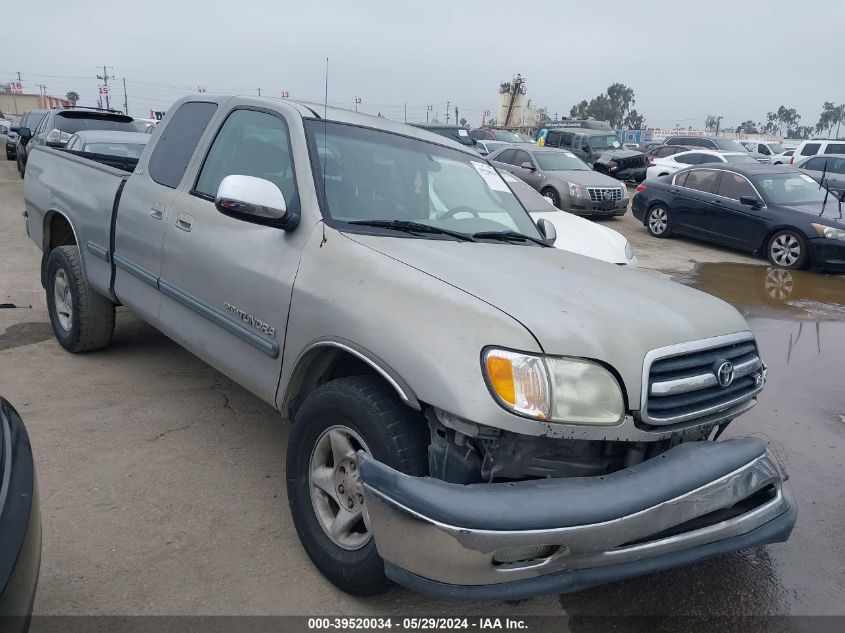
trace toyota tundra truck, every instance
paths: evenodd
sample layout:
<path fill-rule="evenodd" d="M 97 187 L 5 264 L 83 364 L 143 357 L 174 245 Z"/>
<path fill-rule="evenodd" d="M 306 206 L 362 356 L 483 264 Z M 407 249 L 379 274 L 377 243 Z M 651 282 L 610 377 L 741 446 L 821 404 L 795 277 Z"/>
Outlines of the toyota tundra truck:
<path fill-rule="evenodd" d="M 393 581 L 429 594 L 468 600 L 516 598 L 569 591 L 665 569 L 751 546 L 786 541 L 796 519 L 796 506 L 779 463 L 759 438 L 723 436 L 727 425 L 754 406 L 766 380 L 766 368 L 747 323 L 735 309 L 714 297 L 662 279 L 553 248 L 554 229 L 542 221 L 535 225 L 497 170 L 467 147 L 425 130 L 341 109 L 286 100 L 201 94 L 182 99 L 170 109 L 130 173 L 95 154 L 37 146 L 29 159 L 24 188 L 26 232 L 43 252 L 41 274 L 54 336 L 67 352 L 89 352 L 109 345 L 120 304 L 271 405 L 291 424 L 286 460 L 287 500 L 302 546 L 320 572 L 345 591 L 359 595 L 379 593 Z"/>

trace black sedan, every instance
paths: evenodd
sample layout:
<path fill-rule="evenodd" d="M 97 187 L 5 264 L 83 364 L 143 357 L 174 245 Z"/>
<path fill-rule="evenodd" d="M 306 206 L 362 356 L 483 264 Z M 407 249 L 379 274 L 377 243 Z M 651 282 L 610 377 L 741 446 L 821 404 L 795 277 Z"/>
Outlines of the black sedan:
<path fill-rule="evenodd" d="M 663 238 L 675 233 L 766 256 L 775 266 L 793 269 L 802 268 L 809 264 L 820 270 L 845 273 L 845 222 L 842 218 L 842 201 L 810 177 L 788 166 L 712 164 L 693 167 L 674 174 L 647 181 L 640 185 L 632 202 L 633 216 L 644 224 L 652 236 Z"/>
<path fill-rule="evenodd" d="M 41 525 L 32 452 L 27 432 L 17 411 L 4 399 L 0 398 L 0 630 L 4 633 L 24 633 L 28 628 L 40 566 L 41 548 Z"/>

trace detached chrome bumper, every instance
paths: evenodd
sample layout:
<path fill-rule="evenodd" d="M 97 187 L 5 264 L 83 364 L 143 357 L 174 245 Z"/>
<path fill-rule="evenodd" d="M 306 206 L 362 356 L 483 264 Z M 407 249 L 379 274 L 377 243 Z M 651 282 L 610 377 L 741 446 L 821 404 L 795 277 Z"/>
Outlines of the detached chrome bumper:
<path fill-rule="evenodd" d="M 601 477 L 464 485 L 404 475 L 364 455 L 359 460 L 365 488 L 367 519 L 389 578 L 426 593 L 460 599 L 505 599 L 571 591 L 681 565 L 750 546 L 787 540 L 796 519 L 796 507 L 778 464 L 760 439 L 747 438 L 718 442 L 684 443 L 642 464 Z"/>

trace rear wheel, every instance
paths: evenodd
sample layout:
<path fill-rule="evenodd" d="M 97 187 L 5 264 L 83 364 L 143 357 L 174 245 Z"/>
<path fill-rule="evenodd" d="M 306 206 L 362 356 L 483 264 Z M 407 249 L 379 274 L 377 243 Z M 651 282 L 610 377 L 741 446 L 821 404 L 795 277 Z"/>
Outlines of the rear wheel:
<path fill-rule="evenodd" d="M 51 325 L 57 340 L 67 351 L 74 352 L 90 351 L 104 347 L 111 341 L 115 322 L 115 306 L 109 299 L 96 292 L 90 285 L 84 275 L 77 246 L 59 246 L 50 253 L 47 263 L 47 292 L 46 297 Z"/>
<path fill-rule="evenodd" d="M 403 404 L 393 390 L 376 376 L 357 376 L 336 379 L 321 386 L 309 395 L 297 413 L 288 443 L 286 468 L 288 499 L 293 520 L 304 549 L 320 572 L 342 590 L 355 595 L 379 594 L 389 587 L 382 560 L 377 551 L 370 531 L 363 519 L 365 499 L 358 467 L 358 452 L 362 451 L 400 472 L 417 476 L 427 474 L 427 448 L 429 441 L 427 422 L 420 415 Z"/>
<path fill-rule="evenodd" d="M 790 269 L 798 269 L 803 268 L 806 264 L 808 257 L 806 245 L 806 241 L 802 235 L 792 230 L 783 230 L 776 233 L 770 238 L 767 249 L 768 260 L 773 264 L 780 267 Z"/>
<path fill-rule="evenodd" d="M 547 187 L 541 191 L 543 196 L 549 199 L 556 208 L 561 209 L 561 199 L 559 194 L 555 188 L 551 187 Z"/>
<path fill-rule="evenodd" d="M 646 217 L 646 225 L 649 232 L 652 236 L 659 238 L 669 237 L 671 234 L 671 228 L 669 210 L 665 205 L 659 204 L 650 208 Z"/>
<path fill-rule="evenodd" d="M 16 158 L 16 156 L 7 149 L 6 152 L 6 158 L 8 161 L 15 160 Z"/>

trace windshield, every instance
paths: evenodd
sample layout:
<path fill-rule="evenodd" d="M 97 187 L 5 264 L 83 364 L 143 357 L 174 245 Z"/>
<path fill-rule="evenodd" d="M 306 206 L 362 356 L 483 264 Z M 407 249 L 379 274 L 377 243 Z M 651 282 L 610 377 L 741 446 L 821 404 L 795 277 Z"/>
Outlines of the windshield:
<path fill-rule="evenodd" d="M 90 143 L 85 145 L 83 151 L 93 153 L 132 158 L 139 158 L 143 152 L 145 145 L 138 143 Z"/>
<path fill-rule="evenodd" d="M 309 120 L 306 125 L 321 168 L 325 171 L 324 186 L 325 215 L 342 222 L 369 220 L 404 221 L 418 222 L 469 235 L 485 231 L 516 231 L 532 237 L 542 239 L 534 223 L 499 174 L 483 160 L 468 153 L 400 135 L 355 126 Z M 441 234 L 422 234 L 416 237 L 445 239 Z M 317 176 L 317 186 L 323 185 L 323 179 Z M 398 238 L 409 234 L 395 233 Z"/>
<path fill-rule="evenodd" d="M 784 146 L 780 143 L 768 143 L 769 148 L 773 154 L 782 154 L 785 150 Z"/>
<path fill-rule="evenodd" d="M 545 151 L 536 151 L 533 155 L 541 170 L 546 171 L 587 170 L 591 169 L 586 164 L 573 154 L 569 152 Z"/>
<path fill-rule="evenodd" d="M 750 151 L 745 147 L 736 141 L 731 139 L 723 139 L 715 138 L 711 139 L 716 145 L 719 150 L 724 151 L 745 152 Z"/>
<path fill-rule="evenodd" d="M 72 134 L 82 130 L 108 130 L 117 131 L 138 132 L 139 128 L 133 119 L 117 119 L 100 116 L 83 117 L 77 116 L 69 116 L 57 115 L 55 118 L 55 127 L 62 131 Z"/>
<path fill-rule="evenodd" d="M 621 147 L 621 144 L 615 135 L 604 135 L 600 136 L 589 136 L 589 145 L 594 149 L 615 149 Z"/>
<path fill-rule="evenodd" d="M 523 143 L 524 141 L 516 134 L 512 132 L 505 130 L 492 130 L 492 134 L 497 141 L 502 141 L 508 143 Z"/>
<path fill-rule="evenodd" d="M 819 183 L 806 174 L 794 173 L 776 173 L 754 176 L 752 180 L 768 203 L 779 205 L 796 205 L 819 204 L 823 203 L 827 194 L 828 202 L 835 202 L 835 196 L 828 193 L 825 187 L 820 187 Z"/>

